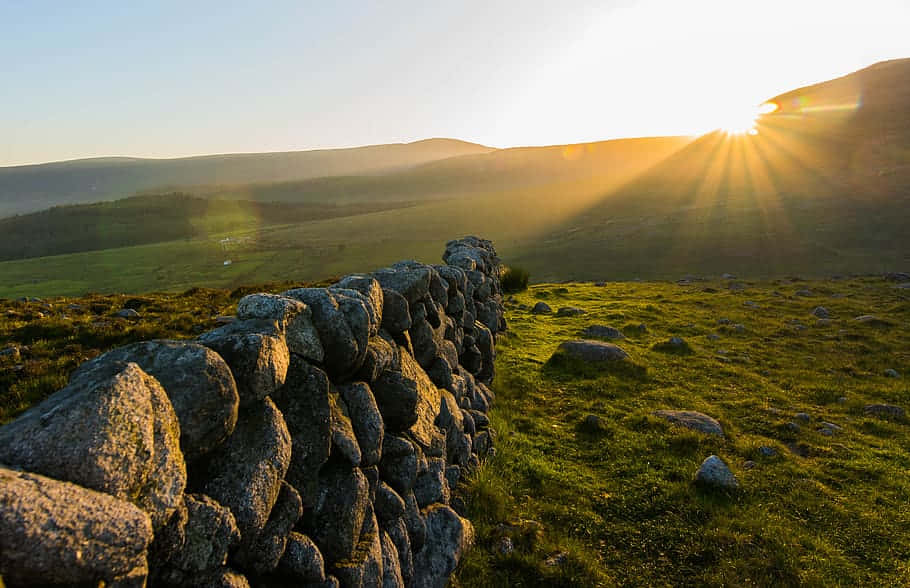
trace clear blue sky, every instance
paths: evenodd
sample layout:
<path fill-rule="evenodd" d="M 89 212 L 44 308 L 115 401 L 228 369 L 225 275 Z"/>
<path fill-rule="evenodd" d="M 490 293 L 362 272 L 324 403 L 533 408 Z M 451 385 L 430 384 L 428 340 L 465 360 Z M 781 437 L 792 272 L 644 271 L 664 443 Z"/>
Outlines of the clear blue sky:
<path fill-rule="evenodd" d="M 623 136 L 696 133 L 781 91 L 846 73 L 885 58 L 910 56 L 910 4 L 907 0 L 747 2 L 701 1 L 486 0 L 349 2 L 344 0 L 236 2 L 220 1 L 86 1 L 0 0 L 0 165 L 111 155 L 166 157 L 208 153 L 302 149 L 406 141 L 444 135 L 499 146 L 576 142 Z"/>

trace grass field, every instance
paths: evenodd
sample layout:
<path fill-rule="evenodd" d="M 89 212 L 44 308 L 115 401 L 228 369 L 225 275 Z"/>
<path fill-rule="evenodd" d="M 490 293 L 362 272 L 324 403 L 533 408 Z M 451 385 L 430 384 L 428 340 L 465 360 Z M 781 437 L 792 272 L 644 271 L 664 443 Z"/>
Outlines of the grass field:
<path fill-rule="evenodd" d="M 905 585 L 910 579 L 910 499 L 908 422 L 865 416 L 864 405 L 884 402 L 910 409 L 910 389 L 905 378 L 885 377 L 886 368 L 906 374 L 910 364 L 910 292 L 877 278 L 845 280 L 749 282 L 743 290 L 729 290 L 725 282 L 702 282 L 684 286 L 662 283 L 609 283 L 604 287 L 576 284 L 534 286 L 508 307 L 510 334 L 499 342 L 493 423 L 498 433 L 498 453 L 486 463 L 469 487 L 469 514 L 478 529 L 478 544 L 458 574 L 459 586 L 735 585 Z M 616 342 L 647 370 L 643 378 L 627 372 L 584 374 L 552 367 L 546 362 L 562 340 L 578 338 L 584 326 L 601 323 L 621 329 L 627 338 Z M 697 489 L 692 480 L 701 461 L 712 453 L 722 457 L 740 480 L 741 490 L 730 493 Z M 676 427 L 653 415 L 659 409 L 697 410 L 719 419 L 727 436 L 723 439 Z M 542 300 L 555 308 L 572 305 L 588 311 L 577 318 L 534 315 L 517 307 Z M 670 336 L 684 337 L 692 353 L 676 354 L 659 348 Z M 824 305 L 833 319 L 820 325 L 810 311 Z M 590 413 L 603 420 L 601 430 L 587 429 L 581 422 Z M 843 428 L 828 436 L 819 431 L 825 421 Z M 515 550 L 503 550 L 503 537 L 509 537 Z M 859 323 L 854 317 L 872 314 L 877 319 Z M 774 456 L 763 456 L 758 447 L 772 447 Z"/>
<path fill-rule="evenodd" d="M 864 406 L 882 402 L 910 409 L 910 291 L 876 277 L 837 280 L 709 281 L 688 283 L 612 282 L 600 287 L 581 283 L 535 285 L 506 304 L 510 330 L 499 342 L 493 423 L 497 433 L 497 451 L 462 490 L 479 541 L 457 574 L 459 586 L 740 585 L 905 585 L 910 579 L 910 454 L 909 421 L 866 416 Z M 0 424 L 63 386 L 70 371 L 83 361 L 113 346 L 156 337 L 190 338 L 216 325 L 215 316 L 232 313 L 239 298 L 252 290 L 281 290 L 289 283 L 231 290 L 193 288 L 184 292 L 0 302 L 0 349 L 19 345 L 19 355 L 0 355 Z M 592 323 L 620 328 L 627 337 L 617 342 L 643 370 L 595 372 L 558 367 L 547 362 L 560 342 L 575 338 Z M 700 462 L 711 453 L 722 457 L 740 480 L 740 491 L 720 492 L 696 488 L 691 481 Z M 673 426 L 652 414 L 659 409 L 698 410 L 718 419 L 726 432 L 723 439 Z M 576 317 L 534 315 L 522 308 L 538 302 L 583 308 L 587 313 Z M 671 335 L 685 338 L 689 352 L 675 353 L 660 347 Z M 115 317 L 117 310 L 135 307 L 142 317 L 134 321 Z M 833 318 L 821 324 L 810 311 L 823 305 Z M 599 416 L 603 427 L 591 429 L 581 424 L 587 415 Z M 819 430 L 825 421 L 841 427 L 830 436 Z M 888 369 L 896 369 L 904 378 L 885 377 Z M 773 448 L 774 456 L 762 455 L 759 447 Z M 502 549 L 507 536 L 514 549 Z"/>

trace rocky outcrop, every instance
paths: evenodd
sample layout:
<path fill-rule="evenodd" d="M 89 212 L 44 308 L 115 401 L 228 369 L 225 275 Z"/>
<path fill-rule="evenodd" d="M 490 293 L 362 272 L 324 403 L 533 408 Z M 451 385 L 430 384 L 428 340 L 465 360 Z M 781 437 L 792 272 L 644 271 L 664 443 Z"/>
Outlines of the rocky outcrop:
<path fill-rule="evenodd" d="M 505 329 L 496 252 L 490 242 L 470 236 L 447 244 L 442 266 L 403 261 L 369 274 L 348 275 L 328 288 L 295 288 L 280 294 L 254 293 L 238 301 L 237 320 L 201 335 L 196 342 L 148 341 L 115 349 L 77 368 L 67 386 L 0 429 L 0 580 L 9 584 L 79 584 L 187 586 L 266 586 L 305 585 L 375 587 L 444 586 L 473 540 L 473 526 L 448 506 L 460 480 L 490 452 L 494 437 L 486 414 L 492 402 L 496 335 Z"/>

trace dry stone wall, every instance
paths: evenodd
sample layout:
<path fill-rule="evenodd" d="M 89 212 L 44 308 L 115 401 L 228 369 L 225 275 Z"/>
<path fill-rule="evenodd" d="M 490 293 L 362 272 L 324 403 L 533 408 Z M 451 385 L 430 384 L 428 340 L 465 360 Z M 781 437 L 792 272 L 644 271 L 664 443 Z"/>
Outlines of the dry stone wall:
<path fill-rule="evenodd" d="M 369 274 L 349 275 L 328 288 L 297 288 L 278 294 L 254 294 L 239 300 L 236 321 L 202 335 L 195 341 L 149 341 L 117 348 L 77 368 L 67 386 L 0 429 L 0 576 L 6 585 L 215 586 L 443 587 L 473 540 L 473 529 L 453 493 L 460 480 L 491 451 L 494 434 L 485 415 L 491 406 L 496 334 L 505 329 L 496 252 L 490 241 L 468 237 L 447 243 L 442 266 L 403 261 Z"/>

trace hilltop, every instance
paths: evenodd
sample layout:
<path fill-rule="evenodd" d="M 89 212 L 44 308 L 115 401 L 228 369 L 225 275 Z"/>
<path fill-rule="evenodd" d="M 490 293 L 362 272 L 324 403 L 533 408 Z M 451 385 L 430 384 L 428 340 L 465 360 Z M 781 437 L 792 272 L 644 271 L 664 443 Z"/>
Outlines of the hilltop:
<path fill-rule="evenodd" d="M 203 184 L 234 184 L 256 182 L 278 182 L 337 175 L 374 173 L 398 169 L 459 155 L 490 152 L 492 148 L 453 139 L 429 139 L 405 144 L 389 144 L 350 148 L 286 152 L 211 155 L 170 159 L 148 159 L 123 157 L 95 158 L 24 166 L 0 167 L 0 217 L 36 211 L 54 206 L 94 202 L 128 197 L 142 191 L 172 189 Z"/>

